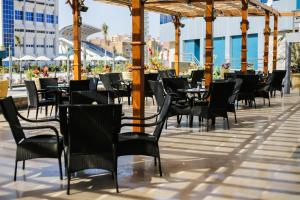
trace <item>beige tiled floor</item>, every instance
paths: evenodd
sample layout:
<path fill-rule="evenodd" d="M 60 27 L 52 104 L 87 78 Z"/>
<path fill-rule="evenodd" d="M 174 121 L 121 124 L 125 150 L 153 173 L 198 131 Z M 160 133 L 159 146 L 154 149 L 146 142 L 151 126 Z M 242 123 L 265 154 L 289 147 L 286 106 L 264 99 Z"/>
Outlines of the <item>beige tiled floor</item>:
<path fill-rule="evenodd" d="M 66 180 L 60 181 L 58 175 L 58 167 L 57 160 L 45 159 L 27 160 L 25 172 L 19 165 L 17 182 L 13 182 L 13 176 L 15 149 L 15 144 L 11 136 L 8 126 L 3 120 L 3 116 L 0 117 L 0 199 L 12 199 L 16 198 L 27 199 L 125 199 L 193 199 L 217 200 L 239 199 L 243 200 L 258 199 L 300 200 L 300 98 L 295 92 L 291 95 L 271 99 L 272 103 L 271 108 L 264 106 L 261 99 L 257 99 L 258 109 L 241 108 L 238 112 L 238 124 L 234 124 L 233 118 L 230 113 L 231 130 L 224 130 L 224 119 L 217 119 L 215 128 L 206 133 L 206 126 L 199 126 L 198 118 L 194 119 L 194 128 L 188 128 L 185 116 L 180 127 L 176 127 L 175 118 L 171 118 L 168 123 L 168 130 L 164 129 L 160 142 L 163 172 L 163 177 L 159 177 L 158 170 L 154 167 L 153 158 L 138 156 L 130 156 L 119 158 L 118 175 L 120 189 L 120 194 L 116 193 L 111 175 L 100 170 L 89 170 L 76 174 L 71 183 L 71 196 L 66 196 Z M 148 101 L 147 114 L 153 113 L 156 109 Z M 130 109 L 125 105 L 124 109 L 130 116 Z M 35 134 L 33 131 L 27 134 Z"/>

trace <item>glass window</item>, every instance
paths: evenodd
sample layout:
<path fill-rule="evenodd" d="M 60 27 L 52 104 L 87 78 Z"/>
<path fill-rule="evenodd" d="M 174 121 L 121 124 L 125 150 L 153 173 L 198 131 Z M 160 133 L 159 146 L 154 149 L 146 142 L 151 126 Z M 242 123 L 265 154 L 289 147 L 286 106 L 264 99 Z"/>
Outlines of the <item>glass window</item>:
<path fill-rule="evenodd" d="M 32 12 L 26 12 L 26 20 L 29 21 L 34 21 L 34 13 Z"/>
<path fill-rule="evenodd" d="M 44 14 L 42 13 L 36 13 L 36 21 L 39 22 L 44 22 Z"/>
<path fill-rule="evenodd" d="M 46 17 L 46 22 L 48 23 L 52 23 L 53 25 L 54 21 L 54 15 L 51 15 L 47 14 Z"/>
<path fill-rule="evenodd" d="M 23 11 L 17 10 L 15 10 L 15 19 L 18 20 L 23 20 Z"/>

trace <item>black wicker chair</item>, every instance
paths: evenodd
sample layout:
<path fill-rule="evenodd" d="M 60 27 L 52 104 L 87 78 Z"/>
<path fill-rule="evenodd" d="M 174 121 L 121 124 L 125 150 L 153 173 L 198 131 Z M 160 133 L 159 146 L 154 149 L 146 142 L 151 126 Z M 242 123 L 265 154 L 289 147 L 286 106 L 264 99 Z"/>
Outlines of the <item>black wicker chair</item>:
<path fill-rule="evenodd" d="M 228 101 L 228 107 L 227 111 L 230 112 L 234 113 L 235 121 L 235 123 L 237 123 L 237 119 L 235 105 L 236 100 L 242 84 L 243 80 L 238 78 L 236 78 L 235 80 L 234 78 L 235 84 L 234 89 L 232 94 L 229 98 Z"/>
<path fill-rule="evenodd" d="M 52 107 L 56 105 L 56 100 L 52 98 L 46 99 L 42 98 L 43 97 L 49 97 L 51 93 L 51 95 L 53 95 L 55 91 L 39 90 L 37 90 L 36 86 L 34 81 L 28 81 L 26 80 L 24 81 L 27 92 L 28 102 L 28 107 L 27 118 L 29 117 L 30 109 L 32 108 L 36 108 L 36 120 L 38 117 L 38 112 L 40 107 L 45 106 L 45 111 L 46 117 L 48 114 L 48 106 L 51 105 Z M 39 97 L 40 94 L 41 98 L 41 99 Z"/>
<path fill-rule="evenodd" d="M 89 90 L 93 91 L 97 91 L 98 84 L 99 80 L 99 78 L 94 77 L 89 79 L 90 81 L 89 86 Z"/>
<path fill-rule="evenodd" d="M 166 129 L 167 127 L 167 119 L 170 117 L 177 116 L 177 123 L 180 124 L 182 117 L 182 115 L 186 115 L 187 116 L 191 115 L 191 106 L 189 102 L 187 100 L 185 103 L 181 102 L 179 104 L 177 100 L 173 101 L 172 100 L 172 104 L 170 110 L 169 110 L 165 125 Z M 166 94 L 163 87 L 162 83 L 158 81 L 149 81 L 150 88 L 151 88 L 154 94 L 157 104 L 157 109 L 158 111 L 162 108 Z"/>
<path fill-rule="evenodd" d="M 237 77 L 243 80 L 242 85 L 238 94 L 237 99 L 237 108 L 238 106 L 238 102 L 242 100 L 247 104 L 247 102 L 250 108 L 252 105 L 252 101 L 254 104 L 255 109 L 256 107 L 255 96 L 255 92 L 257 88 L 259 77 L 258 75 L 246 74 L 238 74 Z"/>
<path fill-rule="evenodd" d="M 229 130 L 229 121 L 227 113 L 228 106 L 228 102 L 229 98 L 233 93 L 235 82 L 229 81 L 224 81 L 222 82 L 216 82 L 212 83 L 211 82 L 209 95 L 210 99 L 209 103 L 205 105 L 206 104 L 200 105 L 200 114 L 199 112 L 199 108 L 196 108 L 199 106 L 194 106 L 192 110 L 193 114 L 195 115 L 199 115 L 199 117 L 204 118 L 207 120 L 207 132 L 209 129 L 209 119 L 211 119 L 213 125 L 215 122 L 215 118 L 218 117 L 222 117 L 227 119 L 227 126 Z"/>
<path fill-rule="evenodd" d="M 58 88 L 54 88 L 58 86 L 58 79 L 56 78 L 39 78 L 40 86 L 40 87 L 42 90 L 51 91 L 56 91 L 57 89 Z M 44 95 L 44 98 L 48 100 L 51 100 L 55 99 L 55 93 L 49 93 Z M 53 86 L 53 88 L 50 87 Z"/>
<path fill-rule="evenodd" d="M 128 99 L 128 105 L 130 105 L 131 89 L 129 85 L 123 84 L 122 83 L 121 77 L 119 73 L 107 73 L 105 74 L 100 74 L 100 80 L 101 80 L 103 84 L 105 89 L 114 93 L 114 97 L 117 98 L 118 98 L 118 103 L 120 103 L 122 97 L 127 97 Z"/>
<path fill-rule="evenodd" d="M 144 77 L 144 92 L 145 98 L 149 97 L 152 98 L 153 102 L 154 105 L 154 101 L 153 96 L 154 95 L 151 89 L 148 81 L 157 81 L 158 77 L 158 74 L 154 73 L 149 73 L 151 74 L 145 74 Z"/>
<path fill-rule="evenodd" d="M 270 90 L 273 74 L 271 74 L 268 78 L 266 83 L 262 83 L 258 84 L 257 88 L 255 92 L 255 97 L 259 97 L 263 98 L 264 104 L 265 106 L 265 99 L 268 99 L 268 103 L 269 107 L 271 106 L 270 101 Z"/>
<path fill-rule="evenodd" d="M 98 104 L 108 104 L 113 102 L 113 93 L 112 93 L 108 91 L 76 91 L 71 93 L 71 104 L 91 104 L 95 102 Z"/>
<path fill-rule="evenodd" d="M 117 159 L 116 150 L 117 136 L 120 131 L 121 123 L 121 117 L 122 105 L 69 105 L 69 106 L 60 106 L 61 131 L 64 137 L 64 140 L 67 151 L 67 176 L 68 180 L 67 185 L 67 194 L 70 194 L 70 188 L 71 174 L 82 170 L 95 168 L 104 169 L 110 171 L 114 177 L 116 190 L 118 193 L 117 170 Z"/>
<path fill-rule="evenodd" d="M 286 70 L 273 70 L 272 75 L 272 79 L 270 85 L 270 92 L 272 97 L 274 94 L 274 98 L 276 95 L 276 91 L 280 91 L 281 95 L 282 98 L 283 94 L 283 82 L 282 84 L 284 77 L 285 79 L 286 74 Z"/>
<path fill-rule="evenodd" d="M 164 88 L 167 93 L 168 94 L 172 96 L 173 100 L 175 100 L 186 103 L 186 101 L 188 101 L 189 100 L 186 93 L 182 93 L 177 91 L 180 89 L 189 89 L 190 87 L 188 83 L 188 82 L 187 78 L 163 78 L 163 84 Z"/>
<path fill-rule="evenodd" d="M 202 79 L 204 78 L 204 70 L 193 70 L 191 73 L 191 80 L 190 84 L 191 88 L 197 88 L 198 86 L 198 82 L 202 83 Z"/>
<path fill-rule="evenodd" d="M 161 162 L 160 157 L 159 146 L 158 144 L 164 124 L 168 116 L 168 114 L 171 104 L 171 96 L 166 95 L 164 102 L 161 108 L 157 114 L 149 117 L 144 118 L 124 117 L 121 119 L 140 120 L 147 120 L 152 119 L 159 116 L 157 121 L 151 123 L 139 124 L 132 124 L 128 123 L 122 124 L 122 127 L 128 126 L 141 127 L 151 127 L 155 126 L 153 134 L 150 134 L 142 132 L 129 132 L 121 133 L 118 138 L 117 147 L 117 156 L 134 155 L 138 155 L 153 156 L 156 164 L 156 158 L 158 159 L 160 176 L 162 176 Z"/>
<path fill-rule="evenodd" d="M 17 110 L 12 97 L 9 97 L 4 99 L 0 100 L 2 111 L 5 118 L 9 124 L 10 128 L 17 146 L 16 153 L 15 166 L 14 177 L 14 181 L 16 181 L 17 171 L 17 167 L 18 161 L 23 161 L 23 171 L 25 168 L 25 160 L 28 160 L 36 158 L 57 158 L 59 165 L 60 179 L 62 180 L 63 176 L 62 174 L 61 155 L 63 151 L 63 141 L 55 127 L 47 125 L 31 126 L 22 126 L 18 118 L 18 117 L 25 121 L 30 122 L 41 123 L 43 122 L 58 121 L 54 119 L 38 120 L 30 120 L 22 116 Z M 28 137 L 25 136 L 24 130 L 41 130 L 44 129 L 48 129 L 54 132 L 54 134 L 45 134 Z"/>

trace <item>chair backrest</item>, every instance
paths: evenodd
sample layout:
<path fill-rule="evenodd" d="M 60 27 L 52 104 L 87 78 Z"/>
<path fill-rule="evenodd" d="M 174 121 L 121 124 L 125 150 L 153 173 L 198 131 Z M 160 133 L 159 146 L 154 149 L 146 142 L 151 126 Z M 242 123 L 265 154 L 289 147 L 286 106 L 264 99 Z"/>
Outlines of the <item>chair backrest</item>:
<path fill-rule="evenodd" d="M 34 81 L 26 80 L 24 81 L 27 92 L 28 104 L 28 105 L 33 107 L 37 107 L 38 103 L 38 95 L 36 86 Z"/>
<path fill-rule="evenodd" d="M 50 90 L 52 89 L 47 87 L 49 86 L 57 86 L 58 84 L 58 79 L 56 78 L 39 78 L 40 85 L 41 89 L 45 89 Z"/>
<path fill-rule="evenodd" d="M 70 94 L 75 91 L 87 91 L 89 90 L 90 80 L 70 80 L 69 88 L 69 92 Z"/>
<path fill-rule="evenodd" d="M 97 102 L 97 104 L 108 104 L 109 102 L 113 102 L 110 98 L 109 100 L 110 96 L 109 91 L 73 91 L 71 95 L 71 99 L 70 103 L 73 104 L 92 104 L 93 102 Z"/>
<path fill-rule="evenodd" d="M 191 88 L 197 88 L 198 84 L 197 86 L 197 82 L 202 82 L 202 80 L 204 77 L 204 70 L 193 70 L 191 73 Z"/>
<path fill-rule="evenodd" d="M 145 97 L 149 97 L 154 95 L 154 94 L 151 89 L 148 81 L 150 80 L 151 81 L 157 81 L 158 75 L 157 73 L 148 73 L 150 74 L 145 74 L 144 77 L 144 87 Z"/>
<path fill-rule="evenodd" d="M 177 89 L 185 89 L 189 88 L 189 86 L 187 78 L 164 78 L 163 81 L 163 85 L 167 93 L 178 93 Z"/>
<path fill-rule="evenodd" d="M 167 78 L 169 78 L 169 74 L 168 74 L 167 70 L 160 70 L 158 71 L 159 77 L 160 79 Z"/>
<path fill-rule="evenodd" d="M 236 77 L 236 73 L 232 72 L 226 72 L 228 73 L 224 73 L 224 79 L 226 80 L 231 79 L 235 79 Z"/>
<path fill-rule="evenodd" d="M 122 107 L 121 105 L 72 105 L 68 107 L 69 114 L 68 133 L 68 143 L 69 149 L 71 154 L 78 154 L 76 153 L 84 154 L 107 153 L 109 157 L 113 155 L 113 145 L 117 140 L 118 133 L 120 132 Z"/>
<path fill-rule="evenodd" d="M 238 94 L 242 85 L 243 81 L 242 79 L 238 78 L 236 78 L 235 80 L 234 78 L 235 84 L 232 95 L 229 97 L 228 103 L 233 104 L 234 104 Z"/>
<path fill-rule="evenodd" d="M 215 82 L 211 83 L 210 88 L 210 98 L 209 109 L 212 110 L 217 110 L 222 109 L 226 110 L 227 108 L 229 98 L 232 94 L 234 89 L 235 83 L 236 82 L 230 81 L 225 81 L 223 82 Z"/>
<path fill-rule="evenodd" d="M 150 87 L 154 95 L 158 106 L 161 107 L 162 107 L 164 102 L 165 96 L 164 98 L 165 94 L 165 93 L 162 83 L 158 81 L 148 81 Z"/>
<path fill-rule="evenodd" d="M 166 70 L 168 74 L 168 77 L 171 78 L 175 78 L 176 76 L 176 70 L 174 69 L 169 69 L 167 70 Z"/>
<path fill-rule="evenodd" d="M 155 136 L 157 140 L 159 140 L 164 124 L 167 118 L 168 114 L 171 104 L 172 100 L 170 95 L 166 95 L 162 106 L 160 112 L 157 122 L 156 129 L 155 127 L 154 133 L 153 135 Z"/>
<path fill-rule="evenodd" d="M 1 99 L 0 102 L 3 114 L 6 120 L 9 124 L 11 130 L 16 144 L 19 144 L 20 141 L 24 139 L 25 139 L 25 135 L 21 127 L 20 121 L 19 121 L 18 117 L 18 113 L 17 109 L 15 105 L 12 97 L 6 97 L 8 98 Z"/>
<path fill-rule="evenodd" d="M 120 73 L 108 73 L 109 79 L 110 77 L 110 82 L 113 87 L 116 86 L 120 86 L 121 83 L 120 82 L 122 79 L 122 74 Z"/>
<path fill-rule="evenodd" d="M 257 87 L 258 83 L 259 77 L 258 75 L 242 74 L 238 74 L 237 77 L 238 78 L 242 79 L 242 81 L 243 81 L 239 92 L 242 93 L 254 93 Z"/>
<path fill-rule="evenodd" d="M 111 81 L 108 73 L 106 74 L 100 74 L 99 76 L 102 83 L 105 89 L 109 91 L 113 91 L 114 90 L 112 86 L 111 85 Z"/>
<path fill-rule="evenodd" d="M 280 88 L 282 87 L 282 83 L 284 78 L 285 78 L 286 74 L 286 70 L 273 70 L 272 75 L 271 87 Z"/>
<path fill-rule="evenodd" d="M 97 91 L 98 84 L 99 80 L 99 78 L 94 77 L 89 79 L 90 81 L 89 86 L 89 90 L 93 91 Z"/>
<path fill-rule="evenodd" d="M 40 85 L 41 89 L 42 89 L 49 91 L 53 91 L 58 89 L 56 88 L 55 87 L 59 86 L 58 85 L 58 79 L 56 78 L 39 78 Z M 45 94 L 45 96 L 42 97 L 44 98 L 49 99 L 53 98 L 51 99 L 55 98 L 55 94 L 54 93 L 50 94 L 48 93 L 49 94 Z M 54 88 L 49 87 L 50 86 L 55 86 Z"/>

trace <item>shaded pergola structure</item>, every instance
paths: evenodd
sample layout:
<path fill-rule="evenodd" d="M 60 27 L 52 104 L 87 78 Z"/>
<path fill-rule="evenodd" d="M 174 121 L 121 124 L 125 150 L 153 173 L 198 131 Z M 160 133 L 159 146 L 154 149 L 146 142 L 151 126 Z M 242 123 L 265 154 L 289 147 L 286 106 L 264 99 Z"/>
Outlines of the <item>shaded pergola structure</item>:
<path fill-rule="evenodd" d="M 144 57 L 144 10 L 171 15 L 175 26 L 175 53 L 174 60 L 176 73 L 179 75 L 180 49 L 180 29 L 182 25 L 180 21 L 182 17 L 192 18 L 197 17 L 204 17 L 206 24 L 205 57 L 205 85 L 208 89 L 213 77 L 213 22 L 217 16 L 230 17 L 238 16 L 242 18 L 240 23 L 242 39 L 241 52 L 241 70 L 244 74 L 247 70 L 247 32 L 249 25 L 248 16 L 265 16 L 265 22 L 264 33 L 265 37 L 264 50 L 264 73 L 267 74 L 268 70 L 269 39 L 270 31 L 270 17 L 274 16 L 273 69 L 276 69 L 277 55 L 278 18 L 280 14 L 278 11 L 256 0 L 93 0 L 114 5 L 125 6 L 129 8 L 132 16 L 132 54 L 133 86 L 132 90 L 133 106 L 133 115 L 140 118 L 144 116 Z M 74 49 L 74 79 L 80 79 L 80 69 L 81 65 L 80 54 L 80 23 L 81 19 L 79 9 L 81 0 L 67 0 L 73 9 L 73 27 Z M 136 128 L 135 131 L 140 131 L 140 128 Z M 135 123 L 141 123 L 138 119 Z"/>

